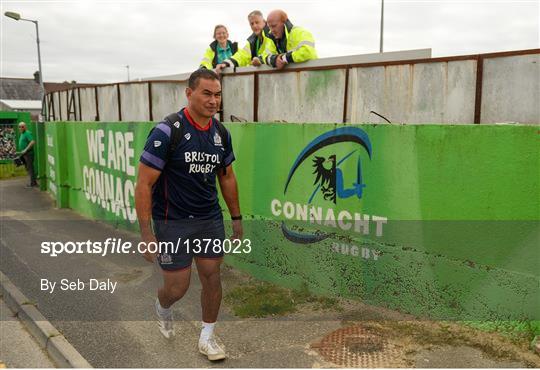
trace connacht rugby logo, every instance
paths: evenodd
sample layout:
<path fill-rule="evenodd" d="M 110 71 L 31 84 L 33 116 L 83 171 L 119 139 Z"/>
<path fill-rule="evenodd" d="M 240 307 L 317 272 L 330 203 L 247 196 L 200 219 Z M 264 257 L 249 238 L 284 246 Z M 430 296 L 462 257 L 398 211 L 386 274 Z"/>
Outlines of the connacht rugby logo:
<path fill-rule="evenodd" d="M 359 150 L 365 150 L 370 160 L 372 153 L 371 143 L 366 132 L 356 127 L 343 127 L 322 134 L 309 143 L 300 153 L 295 160 L 289 172 L 284 189 L 284 194 L 286 194 L 293 177 L 302 164 L 306 165 L 310 163 L 314 177 L 313 189 L 306 202 L 310 206 L 318 193 L 324 200 L 336 204 L 338 199 L 343 199 L 353 197 L 362 198 L 365 185 L 362 180 L 362 170 Z M 319 233 L 299 233 L 288 228 L 286 224 L 282 221 L 282 232 L 287 239 L 297 243 L 313 243 L 325 239 L 328 235 Z M 342 143 L 355 143 L 361 146 L 340 158 L 333 154 L 326 156 L 316 154 L 323 148 Z M 351 187 L 347 187 L 344 181 L 344 174 L 340 166 L 346 161 L 352 158 L 357 152 L 356 178 Z"/>

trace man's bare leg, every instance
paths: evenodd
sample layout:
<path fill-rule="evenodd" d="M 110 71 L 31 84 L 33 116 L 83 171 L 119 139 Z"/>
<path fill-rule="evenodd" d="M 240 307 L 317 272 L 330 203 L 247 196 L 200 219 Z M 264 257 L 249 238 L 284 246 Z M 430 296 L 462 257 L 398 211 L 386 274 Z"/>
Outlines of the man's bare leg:
<path fill-rule="evenodd" d="M 191 271 L 191 267 L 173 271 L 163 270 L 162 271 L 164 285 L 158 290 L 158 297 L 160 304 L 163 308 L 169 308 L 177 301 L 183 297 L 189 288 Z"/>
<path fill-rule="evenodd" d="M 170 271 L 162 270 L 164 284 L 158 291 L 158 298 L 155 304 L 156 312 L 158 319 L 158 328 L 165 338 L 170 339 L 175 335 L 173 324 L 173 314 L 171 306 L 183 297 L 189 286 L 190 281 L 191 267 L 189 267 L 184 269 L 175 271 Z"/>
<path fill-rule="evenodd" d="M 202 286 L 201 297 L 202 321 L 208 323 L 212 323 L 216 322 L 219 311 L 222 298 L 222 291 L 220 270 L 220 266 L 222 262 L 223 258 L 201 258 L 195 257 L 199 278 Z"/>
<path fill-rule="evenodd" d="M 221 283 L 220 266 L 222 262 L 222 258 L 196 258 L 196 262 L 199 277 L 202 287 L 201 295 L 202 323 L 202 329 L 199 341 L 199 351 L 207 356 L 209 360 L 218 360 L 226 358 L 224 347 L 217 342 L 213 333 L 215 324 L 218 316 L 222 298 L 222 290 Z"/>

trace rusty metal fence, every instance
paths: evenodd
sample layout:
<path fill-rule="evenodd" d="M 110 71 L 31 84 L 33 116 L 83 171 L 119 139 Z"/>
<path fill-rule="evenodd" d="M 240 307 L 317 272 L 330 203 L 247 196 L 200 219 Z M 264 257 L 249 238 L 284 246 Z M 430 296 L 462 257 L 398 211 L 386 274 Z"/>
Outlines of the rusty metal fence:
<path fill-rule="evenodd" d="M 368 63 L 306 67 L 300 64 L 281 70 L 242 71 L 224 74 L 222 78 L 223 92 L 223 108 L 220 112 L 220 119 L 228 122 L 232 116 L 251 122 L 332 122 L 337 123 L 384 122 L 383 116 L 395 123 L 493 123 L 506 122 L 532 124 L 540 124 L 540 110 L 537 103 L 540 99 L 540 48 L 514 51 L 460 56 Z M 45 98 L 49 121 L 155 121 L 186 104 L 184 90 L 187 85 L 187 80 L 157 80 L 100 84 L 90 87 L 77 87 L 47 94 Z"/>

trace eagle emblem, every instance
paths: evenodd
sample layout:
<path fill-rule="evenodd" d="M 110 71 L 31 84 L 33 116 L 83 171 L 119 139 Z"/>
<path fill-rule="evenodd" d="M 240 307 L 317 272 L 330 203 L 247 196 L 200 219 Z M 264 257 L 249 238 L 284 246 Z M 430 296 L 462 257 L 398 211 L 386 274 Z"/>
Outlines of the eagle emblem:
<path fill-rule="evenodd" d="M 329 200 L 336 204 L 336 155 L 330 155 L 327 160 L 323 157 L 317 156 L 313 160 L 313 164 L 314 170 L 313 174 L 316 174 L 316 178 L 314 182 L 314 185 L 318 184 L 325 200 Z"/>

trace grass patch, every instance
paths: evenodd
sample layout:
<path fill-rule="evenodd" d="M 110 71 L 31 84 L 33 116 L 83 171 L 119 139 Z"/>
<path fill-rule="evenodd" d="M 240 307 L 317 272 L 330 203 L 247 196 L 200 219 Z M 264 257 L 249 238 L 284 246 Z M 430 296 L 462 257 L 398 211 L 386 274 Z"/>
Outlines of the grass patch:
<path fill-rule="evenodd" d="M 17 167 L 12 163 L 0 163 L 0 179 L 8 179 L 14 177 L 24 176 L 27 174 L 25 169 L 24 166 Z"/>
<path fill-rule="evenodd" d="M 501 360 L 523 361 L 526 367 L 539 367 L 540 362 L 538 357 L 529 350 L 529 343 L 523 340 L 518 342 L 497 333 L 484 331 L 464 324 L 464 322 L 434 321 L 381 321 L 375 322 L 361 322 L 365 328 L 377 332 L 384 337 L 391 337 L 404 347 L 413 346 L 406 349 L 418 350 L 440 346 L 451 346 L 456 347 L 465 346 L 475 348 L 483 352 L 490 358 Z"/>
<path fill-rule="evenodd" d="M 305 284 L 299 289 L 292 290 L 284 288 L 265 282 L 258 282 L 234 287 L 225 297 L 225 302 L 232 306 L 232 309 L 235 315 L 244 318 L 251 317 L 260 318 L 272 316 L 281 316 L 296 312 L 303 306 L 309 305 L 315 309 L 322 309 L 339 308 L 338 300 L 334 298 L 317 296 L 313 295 Z"/>
<path fill-rule="evenodd" d="M 540 320 L 530 320 L 528 321 L 466 321 L 461 323 L 463 324 L 487 332 L 498 332 L 512 339 L 517 340 L 524 339 L 530 342 L 537 336 L 540 335 Z"/>

